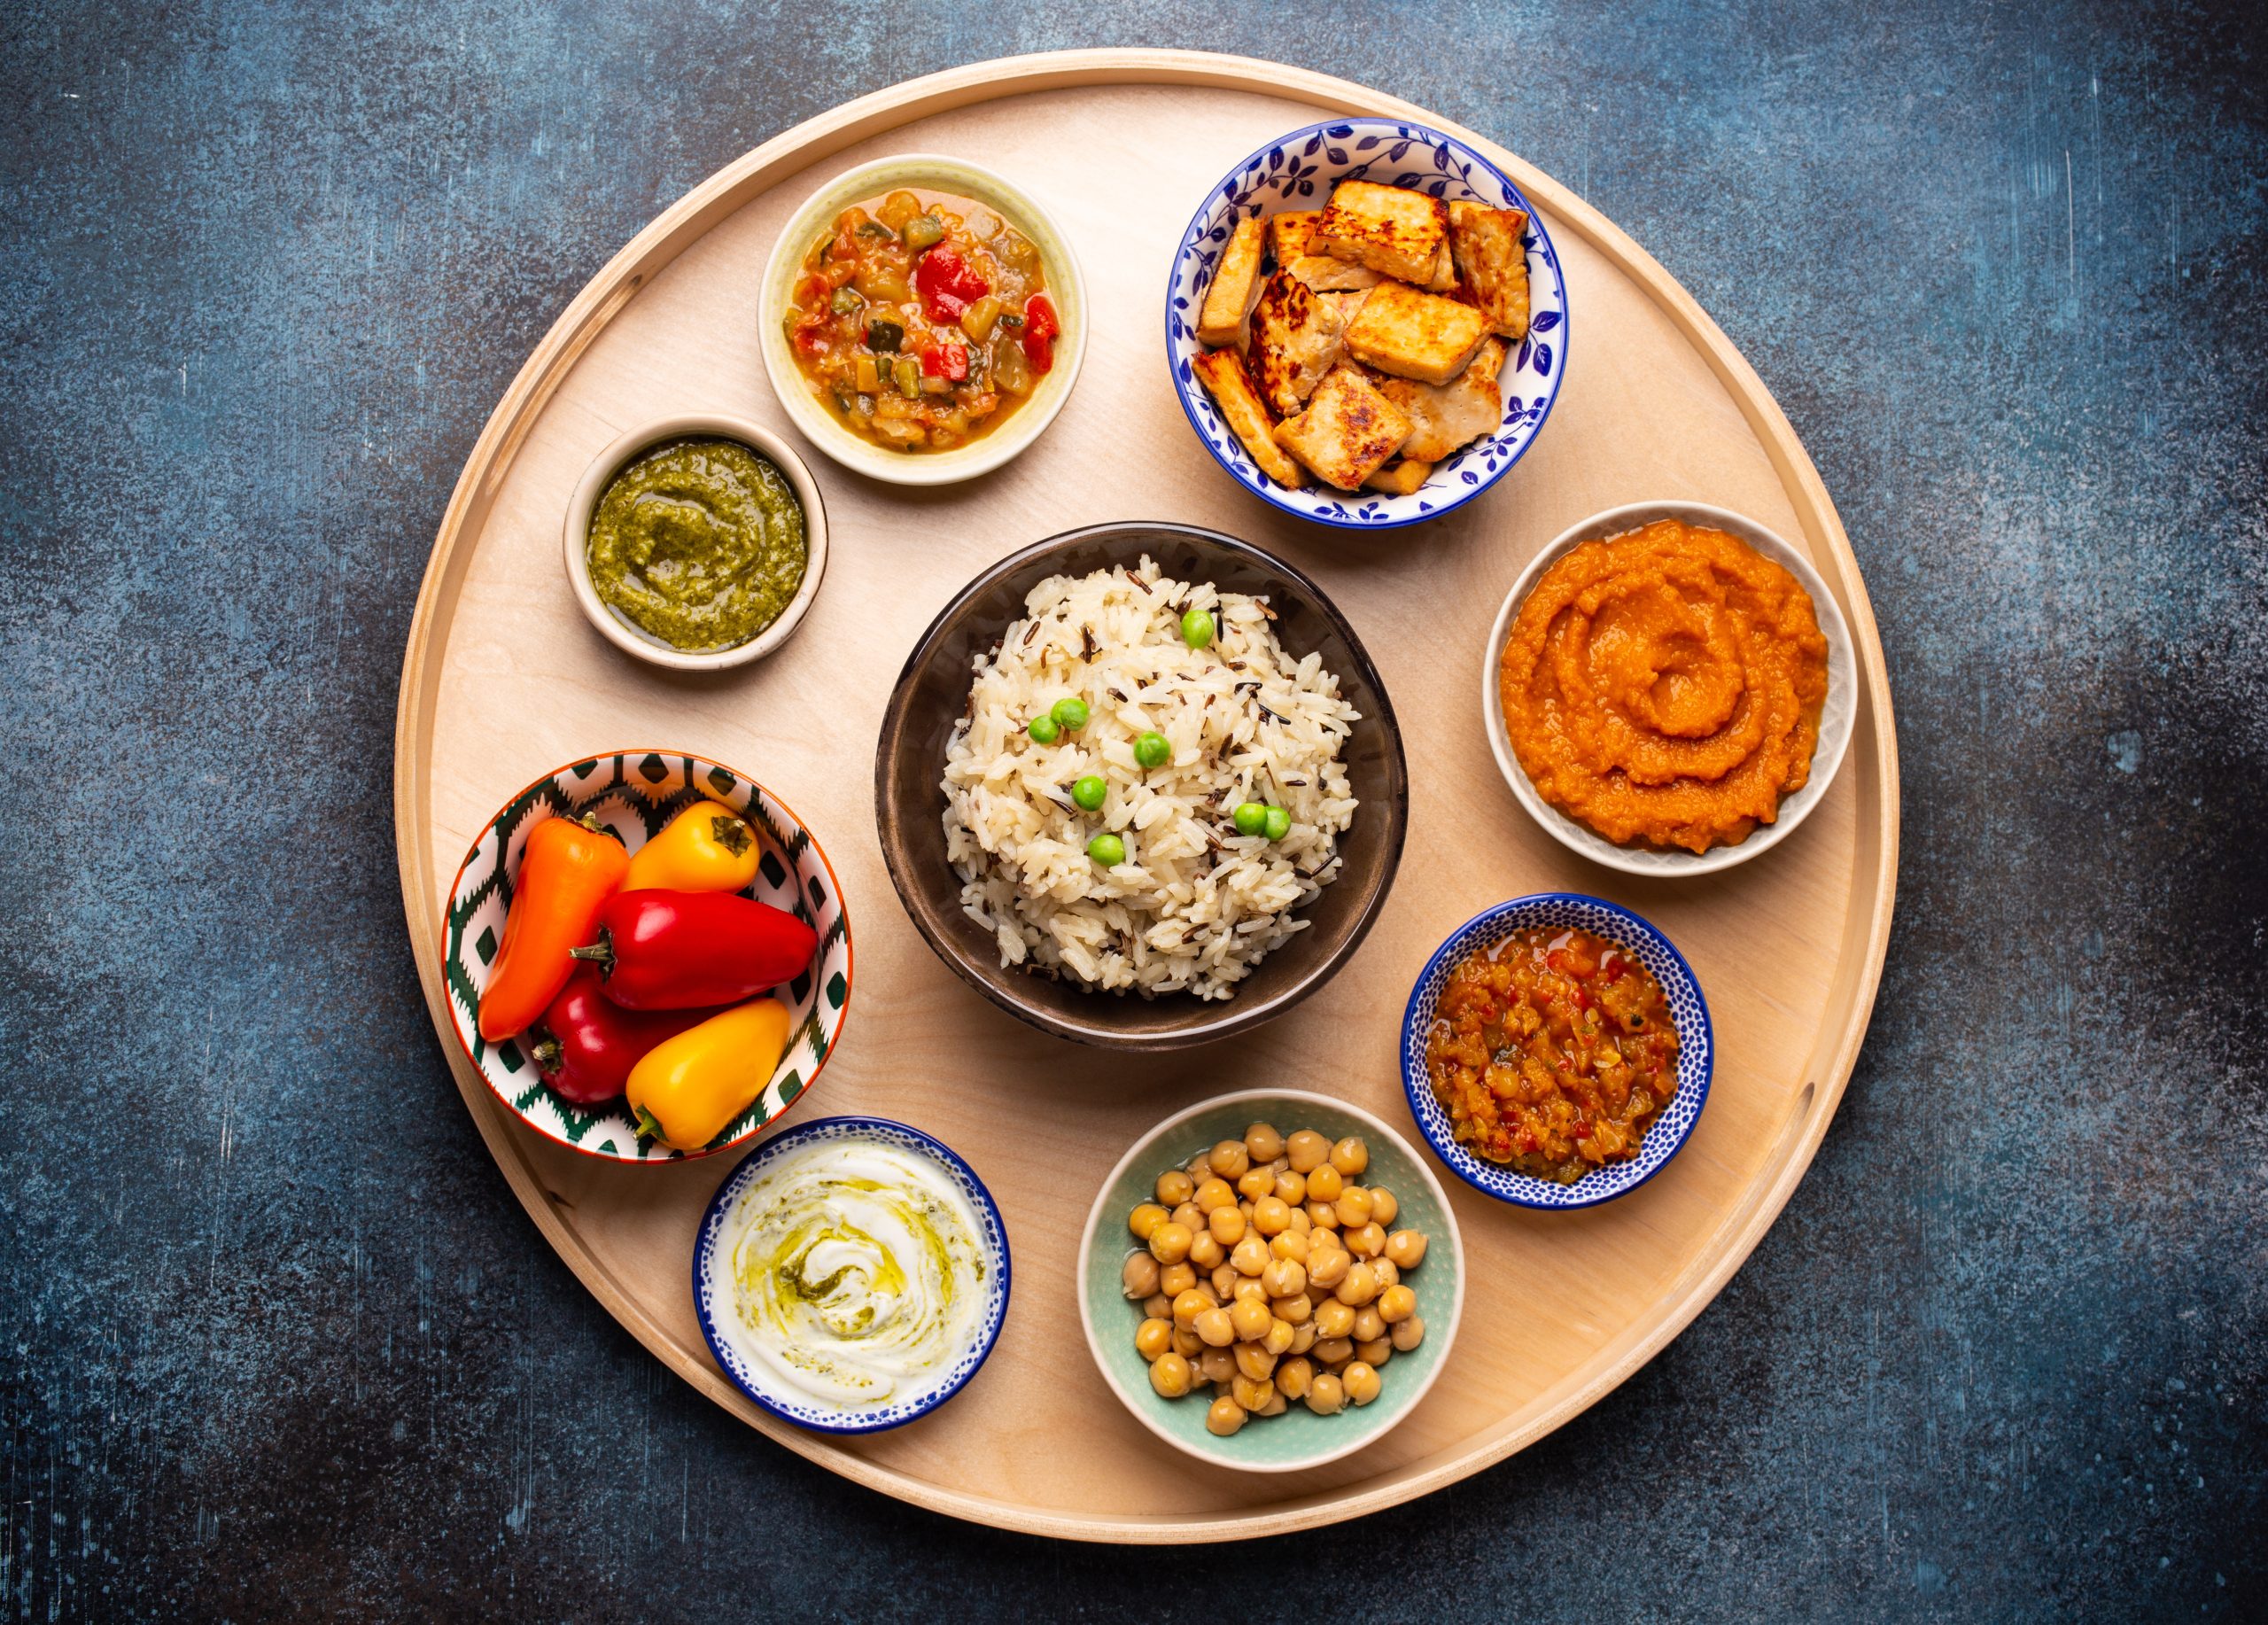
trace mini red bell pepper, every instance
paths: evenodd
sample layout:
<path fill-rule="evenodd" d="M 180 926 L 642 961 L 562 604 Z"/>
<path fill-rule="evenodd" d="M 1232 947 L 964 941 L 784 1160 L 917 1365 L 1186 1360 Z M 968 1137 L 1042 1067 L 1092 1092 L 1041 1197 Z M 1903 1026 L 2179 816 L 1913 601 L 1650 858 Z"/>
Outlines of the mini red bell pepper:
<path fill-rule="evenodd" d="M 592 965 L 578 964 L 563 990 L 522 1040 L 540 1071 L 562 1097 L 578 1104 L 597 1104 L 623 1093 L 630 1072 L 643 1057 L 669 1038 L 708 1019 L 714 1011 L 705 1009 L 638 1012 L 618 1006 L 602 993 L 601 973 Z"/>
<path fill-rule="evenodd" d="M 737 894 L 644 890 L 618 893 L 600 914 L 597 942 L 571 951 L 574 957 L 597 966 L 606 997 L 626 1009 L 643 1011 L 683 1009 L 741 1003 L 787 980 L 808 966 L 819 945 L 815 931 L 793 914 Z"/>
<path fill-rule="evenodd" d="M 1032 371 L 1043 374 L 1052 369 L 1053 341 L 1060 333 L 1060 322 L 1051 302 L 1045 294 L 1034 294 L 1026 301 L 1021 345 Z"/>
<path fill-rule="evenodd" d="M 928 250 L 915 266 L 913 280 L 929 320 L 939 324 L 958 323 L 968 306 L 991 292 L 990 284 L 950 245 L 940 245 Z"/>

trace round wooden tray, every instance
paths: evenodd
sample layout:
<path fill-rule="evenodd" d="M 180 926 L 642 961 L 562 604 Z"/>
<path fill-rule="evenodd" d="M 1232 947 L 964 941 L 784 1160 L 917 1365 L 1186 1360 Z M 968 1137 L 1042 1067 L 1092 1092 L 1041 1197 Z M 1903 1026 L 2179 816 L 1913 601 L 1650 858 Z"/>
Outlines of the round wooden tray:
<path fill-rule="evenodd" d="M 1564 187 L 1468 130 L 1358 85 L 1270 63 L 1186 52 L 1099 50 L 975 64 L 863 98 L 774 138 L 704 183 L 656 220 L 572 301 L 493 412 L 449 503 L 416 610 L 399 701 L 395 813 L 407 917 L 429 1005 L 472 1118 L 541 1232 L 608 1310 L 687 1381 L 785 1446 L 882 1492 L 984 1523 L 1082 1539 L 1166 1542 L 1282 1532 L 1378 1509 L 1452 1482 L 1541 1437 L 1621 1382 L 1708 1303 L 1789 1199 L 1829 1122 L 1864 1034 L 1890 928 L 1899 831 L 1895 745 L 1881 645 L 1848 541 L 1806 453 L 1760 381 L 1692 299 L 1621 232 Z M 1331 986 L 1283 1020 L 1229 1045 L 1146 1062 L 1046 1038 L 976 998 L 925 948 L 892 896 L 875 836 L 871 753 L 890 681 L 928 618 L 967 579 L 1021 542 L 1122 517 L 1192 521 L 1253 540 L 1309 571 L 1358 626 L 1404 719 L 1413 790 L 1410 836 L 1396 886 L 1370 940 Z M 788 1123 L 857 1110 L 911 1121 L 955 1146 L 996 1192 L 1014 1245 L 1019 1289 L 995 1356 L 966 1393 L 918 1425 L 859 1441 L 805 1434 L 758 1413 L 713 1366 L 693 1316 L 687 1265 L 698 1217 L 733 1159 L 637 1168 L 584 1157 L 524 1131 L 447 1039 L 436 936 L 449 875 L 487 817 L 519 786 L 561 760 L 631 745 L 694 750 L 756 774 L 805 818 L 840 873 L 857 939 L 857 980 L 843 1046 Z M 1138 1133 L 1192 1099 L 1254 1080 L 1325 1090 L 1402 1122 L 1396 1030 L 1412 978 L 1447 933 L 1490 902 L 1556 887 L 1595 891 L 1640 910 L 1678 942 L 1706 986 L 1720 1050 L 1713 1096 L 1690 1142 L 1664 1175 L 1626 1199 L 1580 1214 L 1517 1211 L 1456 1187 L 1475 1283 L 1456 1356 L 1425 1403 L 1376 1450 L 1301 1476 L 1249 1476 L 1195 1466 L 1125 1416 L 1088 1357 L 1074 1299 L 1076 1240 L 1098 1183 Z M 788 427 L 757 356 L 756 283 L 778 225 L 827 175 L 877 154 L 917 149 L 968 155 L 1014 175 L 1057 212 L 1078 245 L 1094 303 L 1086 369 L 1062 416 L 1024 457 L 976 483 L 923 492 L 863 481 L 813 454 L 835 542 L 826 584 L 798 634 L 762 663 L 706 679 L 668 674 L 623 657 L 575 610 L 559 560 L 563 506 L 592 457 L 639 420 L 709 408 Z M 1487 495 L 1443 522 L 1383 535 L 1332 533 L 1275 514 L 1228 480 L 1190 432 L 1165 374 L 1159 307 L 1171 250 L 1204 190 L 1262 142 L 1330 112 L 1401 115 L 1454 132 L 1504 167 L 1546 216 L 1569 281 L 1573 362 L 1552 423 L 1520 466 Z M 1472 696 L 1490 617 L 1522 563 L 1566 525 L 1607 505 L 1663 496 L 1728 505 L 1805 544 L 1851 620 L 1862 682 L 1854 743 L 1833 791 L 1803 828 L 1758 862 L 1682 885 L 1638 880 L 1582 864 L 1523 815 L 1493 765 Z"/>

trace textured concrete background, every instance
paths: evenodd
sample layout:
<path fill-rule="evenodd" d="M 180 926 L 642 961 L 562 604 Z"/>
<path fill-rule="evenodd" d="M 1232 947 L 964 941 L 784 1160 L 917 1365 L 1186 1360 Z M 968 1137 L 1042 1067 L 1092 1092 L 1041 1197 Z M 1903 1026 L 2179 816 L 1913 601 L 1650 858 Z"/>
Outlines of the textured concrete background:
<path fill-rule="evenodd" d="M 1891 4 L 1290 7 L 882 4 L 346 0 L 324 6 L 13 6 L 0 19 L 0 737 L 19 835 L 1 851 L 0 1596 L 17 1619 L 510 1614 L 598 1621 L 711 1612 L 1159 1618 L 1200 1582 L 1231 1617 L 1320 1574 L 1328 1618 L 2264 1618 L 2268 873 L 2254 812 L 2268 769 L 2268 45 L 2258 9 Z M 1480 128 L 1584 192 L 1686 282 L 1778 393 L 1837 499 L 1873 589 L 1899 703 L 1907 797 L 1899 914 L 1872 1037 L 1811 1178 L 1720 1302 L 1633 1382 L 1537 1449 L 1416 1506 L 1231 1559 L 1086 1549 L 975 1531 L 854 1489 L 726 1420 L 653 1362 L 581 1292 L 478 1155 L 419 999 L 400 920 L 388 800 L 394 682 L 416 585 L 450 486 L 489 408 L 563 303 L 654 212 L 743 149 L 838 100 L 937 67 L 1017 51 L 1105 42 L 1242 49 L 1365 79 Z"/>

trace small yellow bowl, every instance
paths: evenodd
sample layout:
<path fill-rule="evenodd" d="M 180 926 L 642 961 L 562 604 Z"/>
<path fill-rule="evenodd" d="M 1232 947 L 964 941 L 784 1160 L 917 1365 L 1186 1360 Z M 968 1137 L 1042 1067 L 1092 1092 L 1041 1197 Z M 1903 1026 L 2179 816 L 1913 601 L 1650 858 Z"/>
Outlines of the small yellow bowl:
<path fill-rule="evenodd" d="M 773 389 L 801 434 L 834 460 L 858 473 L 899 485 L 930 486 L 959 482 L 990 471 L 1020 454 L 1048 427 L 1068 399 L 1084 358 L 1088 307 L 1083 276 L 1068 239 L 1045 209 L 1003 175 L 966 160 L 934 154 L 910 154 L 879 159 L 845 172 L 818 190 L 781 229 L 761 280 L 758 316 L 763 358 Z M 872 443 L 843 426 L 818 402 L 787 341 L 783 322 L 806 250 L 846 206 L 900 187 L 948 192 L 975 199 L 998 213 L 1040 249 L 1047 276 L 1047 292 L 1060 322 L 1053 365 L 1029 399 L 992 430 L 954 449 L 939 452 L 902 452 Z"/>
<path fill-rule="evenodd" d="M 716 414 L 686 414 L 645 424 L 615 439 L 589 466 L 567 504 L 563 530 L 565 569 L 573 595 L 592 626 L 623 651 L 653 664 L 679 670 L 711 671 L 738 666 L 763 657 L 787 641 L 808 610 L 823 579 L 827 552 L 827 526 L 819 488 L 805 463 L 783 437 L 747 419 Z M 807 556 L 803 579 L 796 594 L 777 619 L 750 641 L 726 649 L 696 652 L 678 649 L 643 633 L 619 616 L 600 598 L 589 573 L 586 543 L 593 513 L 616 474 L 645 450 L 667 441 L 689 438 L 732 440 L 746 445 L 776 465 L 795 492 L 804 513 Z"/>

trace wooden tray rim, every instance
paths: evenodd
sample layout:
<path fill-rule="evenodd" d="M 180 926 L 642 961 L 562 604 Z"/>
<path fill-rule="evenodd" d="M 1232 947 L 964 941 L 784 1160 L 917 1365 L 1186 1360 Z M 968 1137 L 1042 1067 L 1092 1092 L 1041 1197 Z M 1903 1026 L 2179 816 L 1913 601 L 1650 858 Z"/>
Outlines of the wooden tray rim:
<path fill-rule="evenodd" d="M 398 862 L 409 935 L 431 1019 L 482 1138 L 541 1233 L 602 1305 L 669 1368 L 730 1412 L 806 1459 L 896 1498 L 996 1528 L 1063 1538 L 1138 1543 L 1224 1540 L 1287 1533 L 1364 1514 L 1425 1495 L 1506 1458 L 1588 1408 L 1658 1353 L 1710 1302 L 1760 1240 L 1806 1172 L 1857 1061 L 1884 961 L 1896 889 L 1900 813 L 1894 718 L 1879 634 L 1856 560 L 1831 499 L 1786 416 L 1751 366 L 1684 288 L 1610 220 L 1567 188 L 1483 136 L 1413 104 L 1346 80 L 1261 58 L 1169 49 L 1094 48 L 976 61 L 885 88 L 794 126 L 715 173 L 652 221 L 580 291 L 540 342 L 490 416 L 454 487 L 423 579 L 407 641 L 397 707 L 394 800 Z M 1753 1186 L 1717 1253 L 1699 1259 L 1656 1307 L 1526 1423 L 1450 1456 L 1425 1458 L 1370 1481 L 1234 1514 L 1191 1519 L 1120 1515 L 1078 1519 L 988 1497 L 884 1467 L 760 1412 L 706 1362 L 669 1337 L 585 1247 L 520 1151 L 517 1129 L 452 1044 L 436 928 L 442 904 L 431 891 L 430 787 L 423 760 L 438 703 L 443 604 L 454 603 L 474 548 L 460 545 L 480 528 L 525 436 L 584 350 L 647 282 L 708 230 L 771 186 L 872 135 L 958 107 L 1035 92 L 1115 84 L 1162 84 L 1234 90 L 1306 102 L 1326 113 L 1405 117 L 1461 139 L 1504 168 L 1529 197 L 1645 289 L 1734 398 L 1787 492 L 1806 539 L 1829 558 L 1861 665 L 1862 705 L 1846 767 L 1871 778 L 1880 811 L 1857 826 L 1852 894 L 1872 904 L 1852 911 L 1828 1007 L 1844 1012 L 1839 1028 L 1822 1031 L 1775 1170 Z"/>

